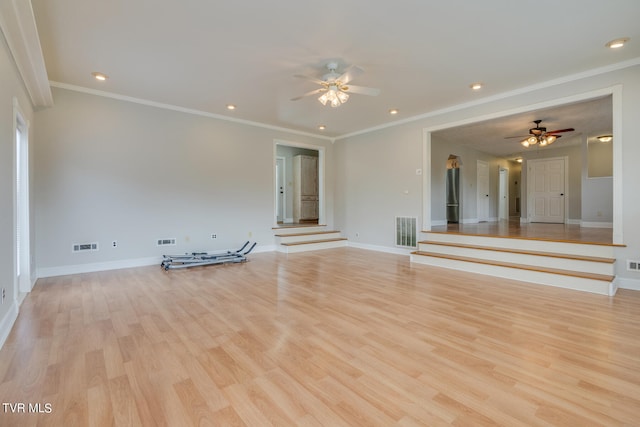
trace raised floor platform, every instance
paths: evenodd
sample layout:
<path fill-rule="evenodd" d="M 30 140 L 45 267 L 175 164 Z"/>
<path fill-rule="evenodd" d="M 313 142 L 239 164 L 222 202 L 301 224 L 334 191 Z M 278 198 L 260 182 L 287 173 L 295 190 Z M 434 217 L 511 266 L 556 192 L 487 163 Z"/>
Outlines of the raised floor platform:
<path fill-rule="evenodd" d="M 582 228 L 574 225 L 554 224 L 521 224 L 515 221 L 505 222 L 470 224 L 452 224 L 435 228 L 425 233 L 426 239 L 418 243 L 418 250 L 410 254 L 412 262 L 541 284 L 591 292 L 611 296 L 616 292 L 615 279 L 615 246 L 612 242 L 612 229 Z"/>

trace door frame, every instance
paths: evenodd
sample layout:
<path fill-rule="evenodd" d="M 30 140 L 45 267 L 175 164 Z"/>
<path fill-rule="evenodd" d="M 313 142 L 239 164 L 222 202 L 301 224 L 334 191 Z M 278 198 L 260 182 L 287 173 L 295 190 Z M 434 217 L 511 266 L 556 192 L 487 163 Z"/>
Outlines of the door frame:
<path fill-rule="evenodd" d="M 282 221 L 284 223 L 287 218 L 286 215 L 287 202 L 286 181 L 286 157 L 276 156 L 276 180 L 275 184 L 276 200 L 276 220 L 278 223 L 278 207 L 281 211 Z M 282 181 L 282 194 L 278 186 L 278 161 L 281 164 L 280 169 L 280 177 Z M 281 193 L 282 195 L 280 198 Z"/>
<path fill-rule="evenodd" d="M 489 162 L 484 160 L 478 159 L 476 161 L 476 199 L 477 197 L 476 206 L 476 216 L 477 222 L 483 222 L 490 221 L 490 208 L 491 204 L 490 199 L 491 190 L 490 181 L 490 168 Z M 479 174 L 480 168 L 477 166 L 481 163 L 486 164 L 487 178 L 487 187 L 486 192 L 489 194 L 482 195 L 481 188 L 479 184 Z M 482 202 L 487 204 L 487 209 L 485 218 L 480 216 L 480 206 Z M 485 202 L 483 200 L 488 200 Z"/>
<path fill-rule="evenodd" d="M 613 86 L 542 102 L 515 107 L 474 116 L 464 119 L 442 124 L 433 125 L 423 128 L 423 146 L 422 167 L 423 171 L 422 214 L 423 221 L 422 231 L 430 231 L 432 227 L 432 216 L 431 209 L 432 199 L 431 178 L 432 145 L 431 136 L 432 132 L 521 113 L 540 110 L 566 104 L 589 100 L 605 96 L 612 96 L 612 129 L 616 139 L 613 150 L 613 244 L 624 244 L 623 221 L 622 173 L 623 156 L 622 149 L 624 137 L 622 130 L 622 85 L 618 84 Z M 515 102 L 519 99 L 516 95 Z M 469 108 L 469 104 L 463 107 Z"/>
<path fill-rule="evenodd" d="M 510 215 L 510 208 L 509 185 L 509 169 L 504 166 L 499 166 L 498 173 L 498 206 L 497 213 L 498 220 L 504 219 L 509 221 Z M 501 210 L 501 202 L 503 203 Z"/>
<path fill-rule="evenodd" d="M 272 160 L 273 174 L 273 184 L 272 188 L 274 189 L 273 200 L 273 222 L 274 226 L 278 227 L 277 218 L 277 192 L 275 191 L 277 187 L 276 176 L 276 172 L 277 146 L 285 146 L 301 148 L 318 151 L 318 225 L 325 224 L 325 147 L 311 144 L 283 140 L 277 139 L 273 139 L 273 156 Z"/>

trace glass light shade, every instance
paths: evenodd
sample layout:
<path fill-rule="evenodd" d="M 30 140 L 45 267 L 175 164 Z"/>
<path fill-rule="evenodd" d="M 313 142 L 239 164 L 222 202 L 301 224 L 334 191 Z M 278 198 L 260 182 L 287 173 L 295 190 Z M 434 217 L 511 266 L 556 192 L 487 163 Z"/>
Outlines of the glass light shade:
<path fill-rule="evenodd" d="M 349 95 L 348 94 L 341 91 L 337 91 L 337 96 L 341 103 L 345 103 L 349 99 Z"/>
<path fill-rule="evenodd" d="M 327 93 L 325 93 L 319 97 L 318 100 L 324 105 L 326 105 L 328 98 Z"/>
<path fill-rule="evenodd" d="M 556 141 L 557 137 L 558 136 L 553 135 L 549 135 L 545 138 L 547 142 L 547 144 L 551 144 Z"/>
<path fill-rule="evenodd" d="M 538 139 L 534 136 L 532 136 L 527 139 L 529 145 L 534 145 L 538 143 Z"/>
<path fill-rule="evenodd" d="M 528 139 L 524 139 L 526 140 L 521 141 L 521 145 L 522 145 L 526 148 L 530 146 L 529 140 Z"/>
<path fill-rule="evenodd" d="M 611 135 L 604 135 L 602 136 L 598 136 L 597 139 L 601 142 L 608 143 L 606 142 L 611 142 L 613 138 Z"/>
<path fill-rule="evenodd" d="M 542 138 L 540 142 L 540 146 L 542 147 L 547 145 L 548 143 L 547 139 L 546 138 Z"/>

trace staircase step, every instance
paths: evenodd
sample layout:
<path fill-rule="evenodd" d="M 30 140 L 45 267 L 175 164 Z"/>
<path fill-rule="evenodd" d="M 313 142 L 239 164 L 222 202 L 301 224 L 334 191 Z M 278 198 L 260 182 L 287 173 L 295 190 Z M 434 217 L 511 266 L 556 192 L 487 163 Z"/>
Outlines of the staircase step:
<path fill-rule="evenodd" d="M 609 296 L 614 295 L 617 286 L 614 282 L 615 276 L 609 275 L 589 274 L 566 270 L 535 267 L 511 263 L 497 262 L 467 257 L 452 256 L 422 251 L 416 251 L 411 254 L 411 262 L 472 273 L 504 278 L 518 281 L 594 293 Z"/>
<path fill-rule="evenodd" d="M 335 230 L 332 230 L 328 231 L 321 231 L 309 232 L 291 233 L 275 234 L 275 237 L 292 237 L 309 236 L 327 234 L 339 233 L 340 232 Z"/>
<path fill-rule="evenodd" d="M 445 242 L 427 241 L 421 241 L 418 245 L 435 245 L 452 247 L 470 249 L 509 253 L 527 255 L 539 256 L 583 261 L 603 263 L 612 264 L 616 262 L 615 258 L 611 258 L 587 256 L 572 254 L 537 251 L 532 251 L 524 249 L 515 249 L 491 246 L 473 245 L 466 244 Z"/>
<path fill-rule="evenodd" d="M 346 238 L 340 237 L 342 238 L 321 239 L 317 240 L 309 240 L 298 242 L 285 243 L 281 243 L 281 245 L 286 246 L 296 246 L 310 244 L 329 242 L 345 241 L 348 239 Z"/>
<path fill-rule="evenodd" d="M 443 243 L 466 244 L 481 246 L 496 247 L 513 250 L 521 250 L 526 247 L 526 251 L 559 253 L 567 255 L 589 256 L 597 258 L 615 258 L 614 250 L 618 245 L 589 242 L 584 242 L 546 239 L 523 237 L 465 234 L 457 233 L 445 233 L 428 231 L 426 234 L 427 238 L 425 243 L 431 243 L 438 242 Z"/>
<path fill-rule="evenodd" d="M 341 237 L 339 238 L 334 238 L 311 240 L 287 243 L 281 243 L 280 246 L 282 252 L 291 253 L 311 251 L 324 249 L 328 249 L 346 246 L 347 242 L 346 238 Z"/>

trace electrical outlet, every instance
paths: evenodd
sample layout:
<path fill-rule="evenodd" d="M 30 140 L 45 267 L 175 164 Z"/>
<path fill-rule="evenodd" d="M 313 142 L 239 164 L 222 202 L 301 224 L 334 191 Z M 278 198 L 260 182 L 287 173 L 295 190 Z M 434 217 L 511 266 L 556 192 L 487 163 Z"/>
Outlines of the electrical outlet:
<path fill-rule="evenodd" d="M 6 289 L 4 288 L 2 288 L 1 295 L 1 304 L 4 304 L 4 302 L 6 295 Z"/>
<path fill-rule="evenodd" d="M 112 241 L 112 247 L 115 248 L 117 247 L 117 241 L 113 240 L 115 241 Z"/>
<path fill-rule="evenodd" d="M 217 239 L 217 234 L 211 234 L 211 238 L 213 239 Z"/>

